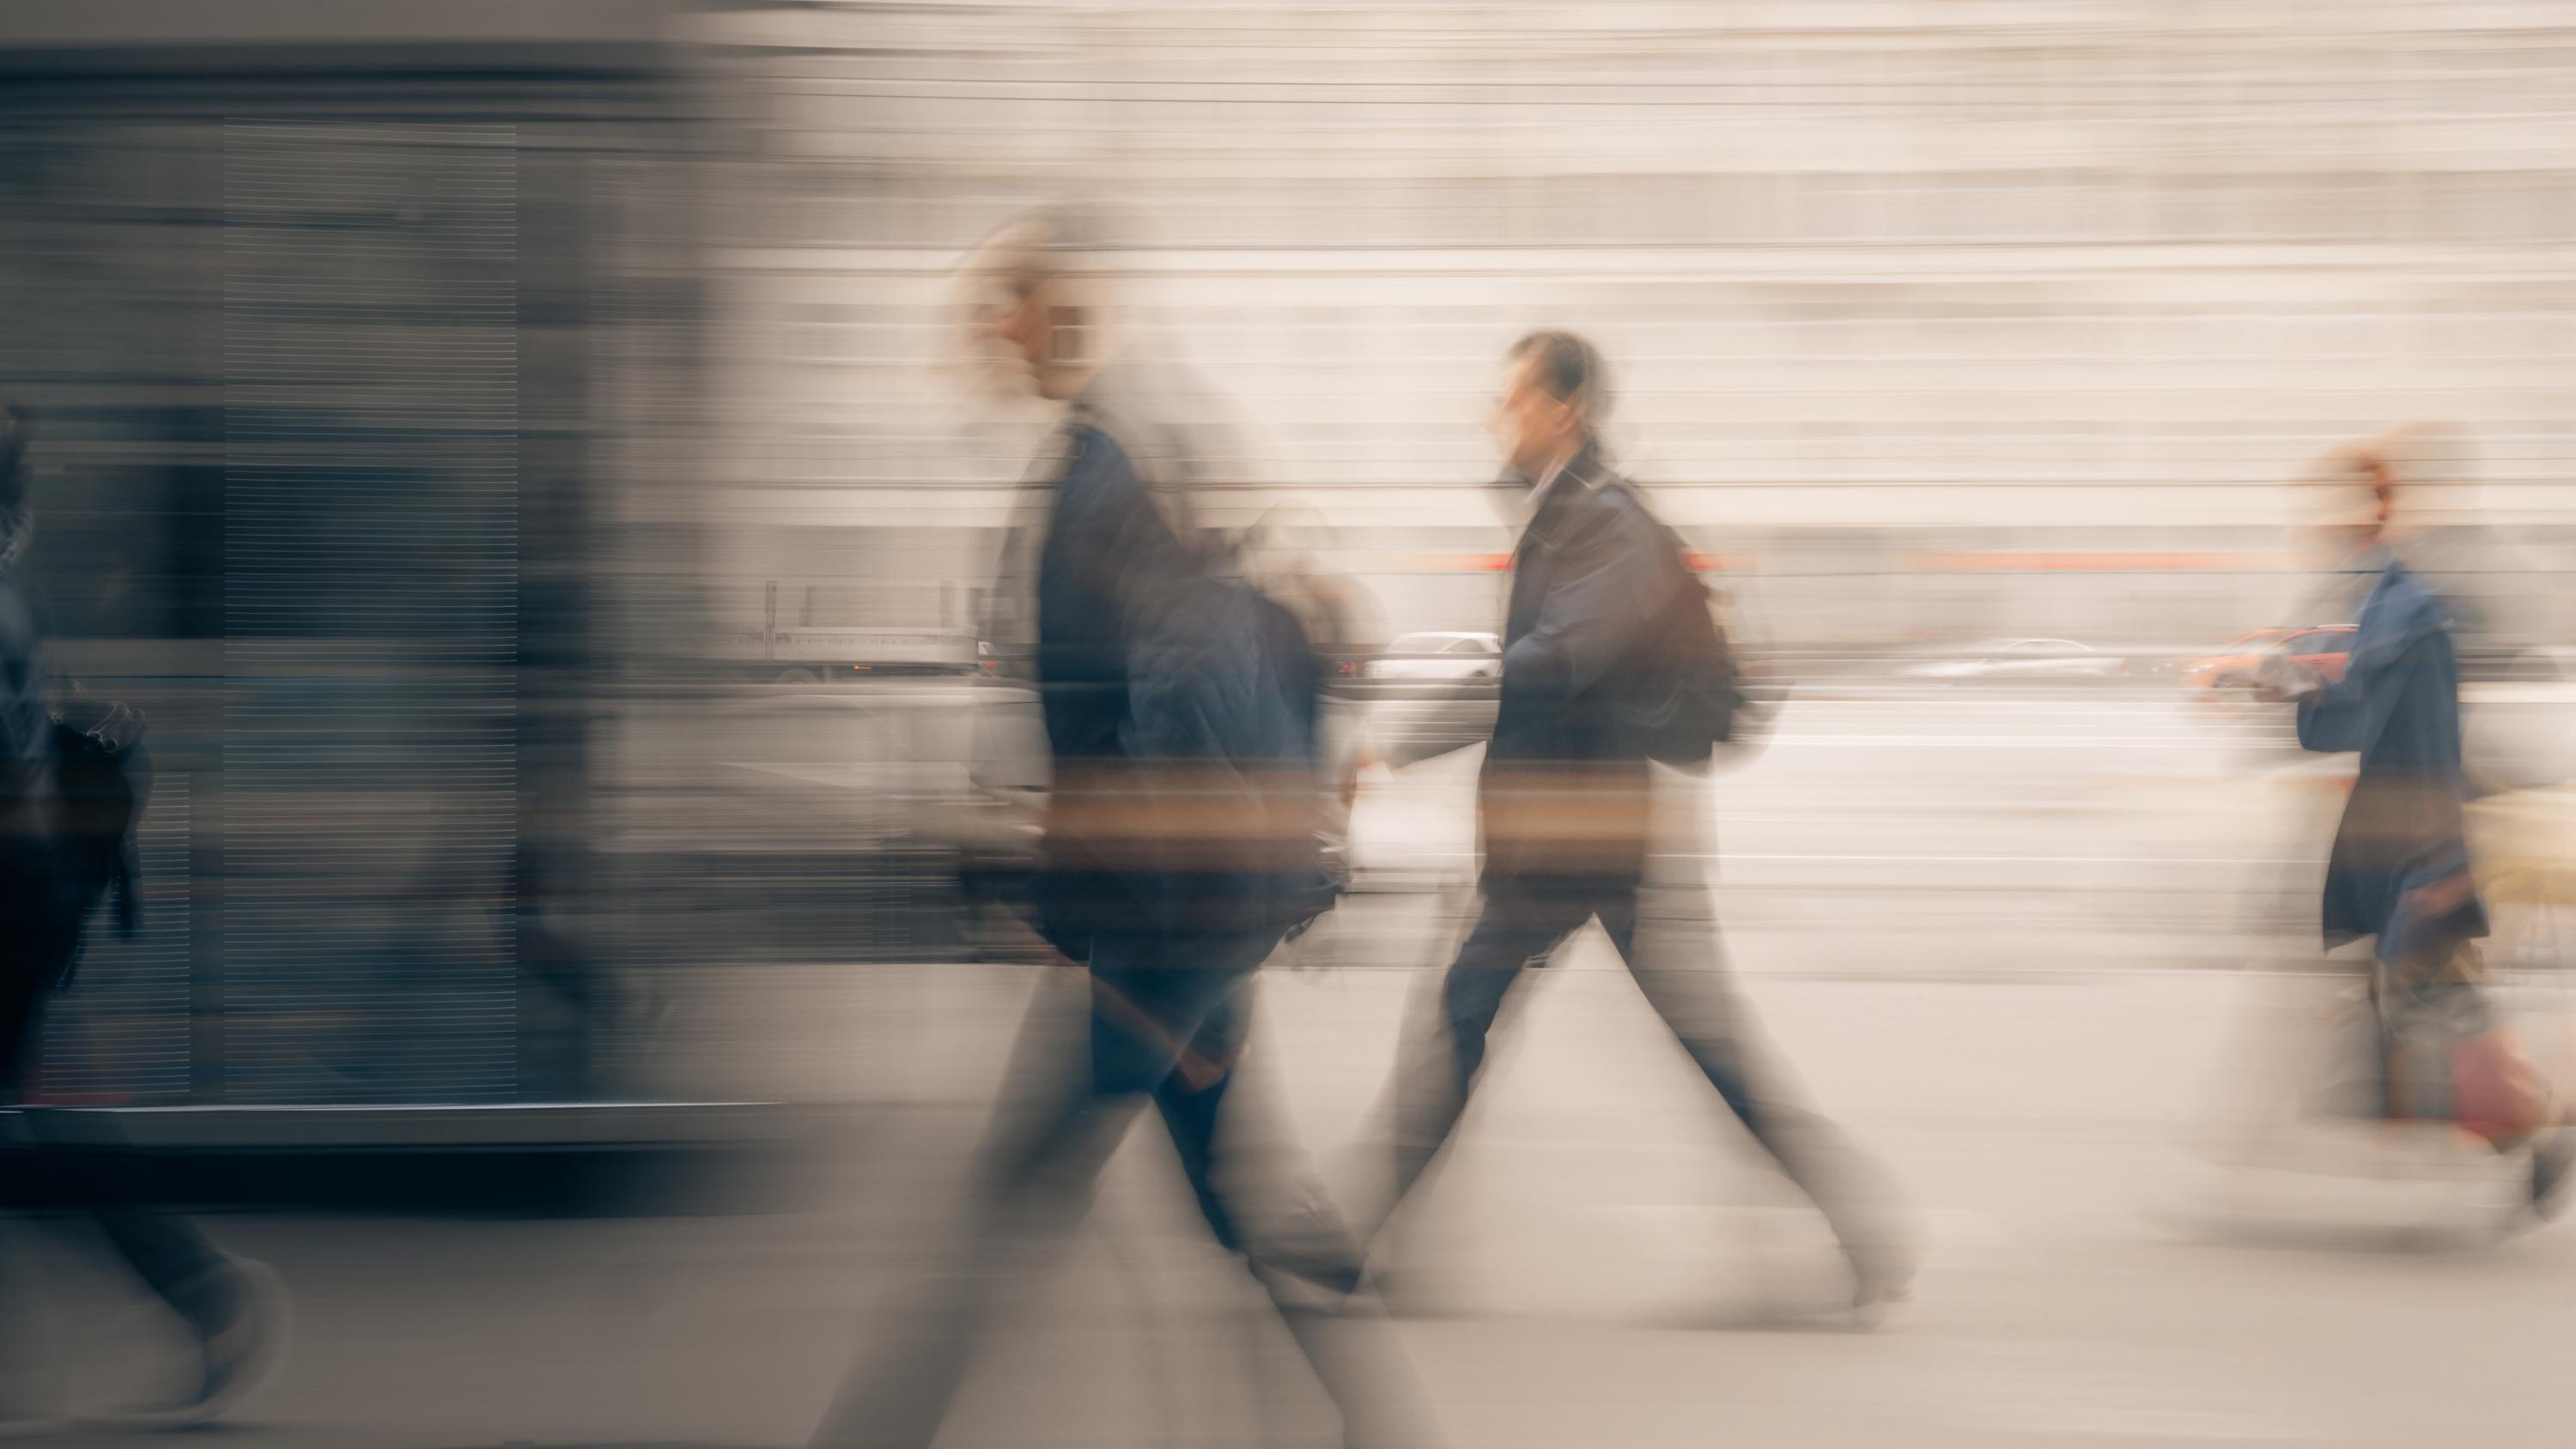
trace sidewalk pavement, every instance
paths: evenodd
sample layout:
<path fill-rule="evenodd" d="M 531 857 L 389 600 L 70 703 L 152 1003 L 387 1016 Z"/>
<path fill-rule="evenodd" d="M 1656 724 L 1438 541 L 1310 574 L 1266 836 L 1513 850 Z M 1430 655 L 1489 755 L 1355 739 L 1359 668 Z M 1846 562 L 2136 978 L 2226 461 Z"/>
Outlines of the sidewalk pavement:
<path fill-rule="evenodd" d="M 2148 1211 L 2184 1181 L 2172 1129 L 2209 1070 L 2241 980 L 2180 972 L 1999 985 L 1751 980 L 1747 990 L 1819 1099 L 1894 1164 L 1925 1211 L 1933 1249 L 1915 1302 L 1877 1333 L 1754 1331 L 1836 1323 L 1813 1315 L 1837 1287 L 1829 1246 L 1742 1148 L 1621 975 L 1582 952 L 1530 994 L 1452 1160 L 1409 1231 L 1432 1316 L 1402 1327 L 1458 1446 L 1492 1449 L 1609 1445 L 1977 1446 L 2544 1443 L 2515 1433 L 2557 1421 L 2556 1362 L 2576 1236 L 2555 1228 L 2465 1256 L 2178 1241 Z M 210 1220 L 225 1245 L 278 1265 L 301 1301 L 301 1345 L 281 1382 L 219 1439 L 242 1449 L 460 1449 L 465 1446 L 797 1444 L 949 1207 L 1029 981 L 926 973 L 898 992 L 885 979 L 807 997 L 809 1026 L 848 1033 L 837 1098 L 879 1102 L 837 1146 L 807 1157 L 792 1205 L 755 1215 L 538 1221 L 234 1215 Z M 1310 1389 L 1254 1371 L 1287 1351 L 1251 1311 L 1251 1288 L 1203 1239 L 1162 1142 L 1142 1132 L 1129 1141 L 1062 1273 L 1030 1285 L 1024 1309 L 988 1349 L 948 1443 L 1159 1446 L 1320 1443 L 1329 1421 Z M 1305 1140 L 1336 1172 L 1351 1163 L 1390 1054 L 1407 979 L 1373 971 L 1272 981 L 1254 1069 L 1273 1075 Z M 52 1226 L 38 1228 L 61 1344 L 99 1380 L 141 1372 L 147 1346 L 97 1347 L 94 1327 L 132 1295 Z M 2318 1208 L 2356 1201 L 2351 1183 L 2313 1187 Z M 137 1446 L 169 1439 L 74 1434 L 62 1443 Z"/>

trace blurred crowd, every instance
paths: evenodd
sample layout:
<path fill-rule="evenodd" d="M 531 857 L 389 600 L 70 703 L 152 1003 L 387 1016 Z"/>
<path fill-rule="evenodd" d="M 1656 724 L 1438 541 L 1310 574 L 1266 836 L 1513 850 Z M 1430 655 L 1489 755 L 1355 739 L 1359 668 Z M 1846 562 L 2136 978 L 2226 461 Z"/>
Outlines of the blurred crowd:
<path fill-rule="evenodd" d="M 1246 1270 L 1356 1445 L 1442 1440 L 1401 1333 L 1417 1212 L 1540 968 L 1608 947 L 1755 1164 L 1832 1238 L 1831 1313 L 1872 1323 L 1912 1296 L 1928 1233 L 1896 1170 L 1822 1105 L 1761 1027 L 1717 928 L 1749 928 L 1765 970 L 1819 971 L 1892 937 L 1900 962 L 2262 967 L 2324 988 L 2241 1032 L 2197 1149 L 2222 1170 L 2261 1170 L 2323 1139 L 2505 1164 L 2512 1232 L 2547 1221 L 2576 1161 L 2558 924 L 2576 892 L 2576 512 L 2568 507 L 2569 173 L 2537 138 L 2564 132 L 2576 12 L 2533 2 L 2461 22 L 2259 3 L 2221 25 L 2080 1 L 1944 20 L 1835 5 L 1823 30 L 1774 7 L 1276 6 L 546 3 L 349 14 L 137 3 L 0 23 L 0 1027 L 30 1196 L 78 1205 L 191 1334 L 173 1402 L 91 1419 L 158 1427 L 228 1415 L 285 1361 L 286 1286 L 190 1223 L 145 1136 L 226 1153 L 331 1117 L 330 1145 L 489 1146 L 502 1114 L 950 1097 L 992 1107 L 969 1177 L 823 1415 L 816 1443 L 929 1444 L 1029 1267 L 1064 1241 L 1149 1102 L 1208 1236 Z M 1355 1140 L 1309 1147 L 1247 1063 L 1264 967 L 1401 972 L 1410 996 Z M 1001 1073 L 957 1071 L 953 1022 L 903 1022 L 890 983 L 922 968 L 1038 987 Z"/>

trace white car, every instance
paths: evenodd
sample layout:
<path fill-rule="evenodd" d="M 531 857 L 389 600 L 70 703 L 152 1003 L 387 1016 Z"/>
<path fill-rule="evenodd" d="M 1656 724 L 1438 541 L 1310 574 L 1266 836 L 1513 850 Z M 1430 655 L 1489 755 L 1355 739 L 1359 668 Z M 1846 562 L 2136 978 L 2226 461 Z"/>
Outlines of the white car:
<path fill-rule="evenodd" d="M 1379 657 L 1366 663 L 1365 678 L 1391 680 L 1462 680 L 1498 678 L 1501 665 L 1501 640 L 1493 633 L 1434 631 L 1404 634 L 1392 641 Z"/>
<path fill-rule="evenodd" d="M 2048 638 L 1995 639 L 1972 645 L 1949 658 L 1906 666 L 1899 673 L 1912 678 L 1958 680 L 2098 680 L 2125 674 L 2128 661 L 2122 656 L 2102 653 L 2078 641 Z"/>

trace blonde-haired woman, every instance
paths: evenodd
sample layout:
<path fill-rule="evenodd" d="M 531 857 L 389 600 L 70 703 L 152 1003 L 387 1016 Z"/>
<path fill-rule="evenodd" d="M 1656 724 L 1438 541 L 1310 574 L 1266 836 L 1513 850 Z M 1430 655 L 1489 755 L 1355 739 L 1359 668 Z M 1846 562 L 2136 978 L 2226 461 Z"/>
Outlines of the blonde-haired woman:
<path fill-rule="evenodd" d="M 2469 851 L 2457 652 L 2453 616 L 2440 591 L 2407 565 L 2391 534 L 2429 431 L 2415 427 L 2338 448 L 2311 470 L 2317 527 L 2364 589 L 2342 678 L 2328 681 L 2278 656 L 2266 659 L 2258 681 L 2269 699 L 2296 701 L 2298 741 L 2309 752 L 2358 754 L 2355 780 L 2330 853 L 2320 911 L 2326 946 L 2369 941 L 2373 949 L 2373 997 L 2381 1045 L 2380 1106 L 2392 1118 L 2447 1117 L 2503 1145 L 2532 1144 L 2532 1200 L 2543 1214 L 2554 1209 L 2570 1179 L 2571 1150 L 2559 1111 L 2478 986 L 2484 974 L 2478 947 L 2490 924 Z"/>

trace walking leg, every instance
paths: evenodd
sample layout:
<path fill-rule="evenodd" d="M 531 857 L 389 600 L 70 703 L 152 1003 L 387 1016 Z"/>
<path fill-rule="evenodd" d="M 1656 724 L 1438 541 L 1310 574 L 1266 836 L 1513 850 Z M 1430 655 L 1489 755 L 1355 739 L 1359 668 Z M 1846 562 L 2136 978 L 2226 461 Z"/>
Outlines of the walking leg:
<path fill-rule="evenodd" d="M 1486 1055 L 1488 1037 L 1505 1000 L 1525 965 L 1550 953 L 1590 915 L 1589 906 L 1567 892 L 1498 884 L 1490 885 L 1481 916 L 1441 981 L 1436 1008 L 1400 1049 L 1394 1109 L 1394 1181 L 1378 1225 L 1382 1227 L 1439 1155 L 1459 1122 Z"/>
<path fill-rule="evenodd" d="M 1195 1087 L 1175 1073 L 1154 1094 L 1194 1192 L 1219 1242 L 1244 1256 L 1320 1385 L 1341 1412 L 1345 1445 L 1433 1449 L 1442 1439 L 1409 1357 L 1379 1304 L 1352 1296 L 1361 1279 L 1361 1250 L 1284 1119 L 1257 1084 L 1229 1078 L 1211 1087 Z M 1249 981 L 1209 1019 L 1194 1045 L 1213 1059 L 1236 1062 L 1249 1029 L 1253 983 Z"/>
<path fill-rule="evenodd" d="M 1647 1000 L 1753 1138 L 1824 1215 L 1851 1264 L 1861 1307 L 1905 1295 L 1918 1252 L 1896 1206 L 1893 1182 L 1836 1125 L 1808 1103 L 1760 1032 L 1759 1023 L 1723 969 L 1722 947 L 1704 887 L 1694 883 L 1658 891 L 1642 912 L 1637 894 L 1605 906 L 1600 917 Z"/>

